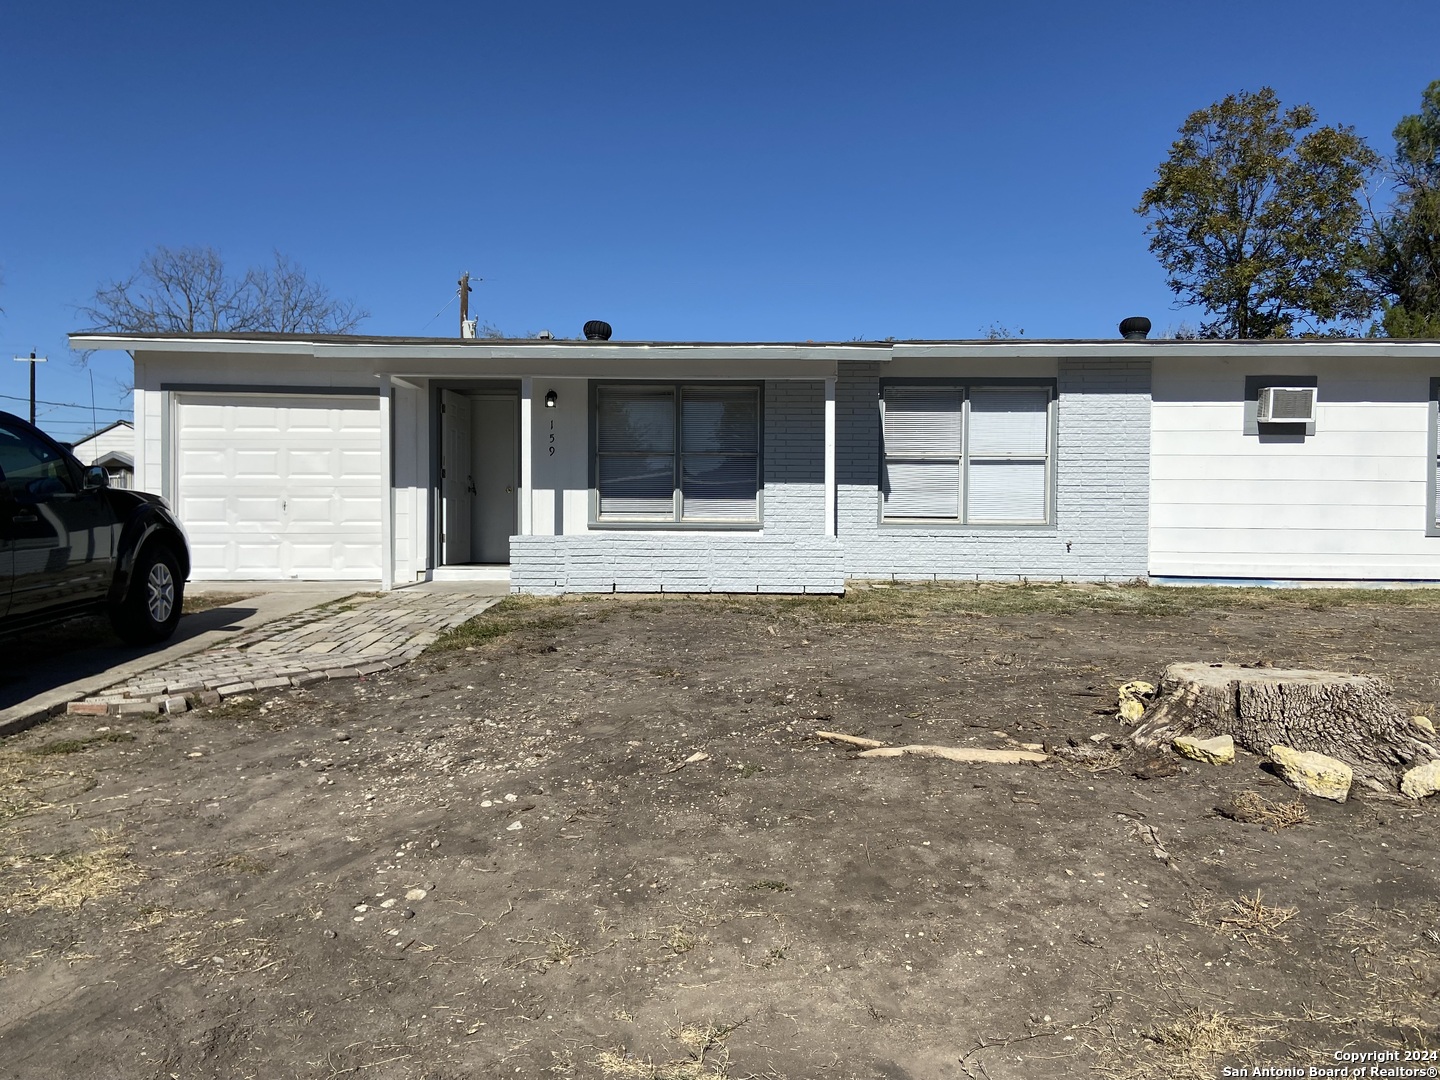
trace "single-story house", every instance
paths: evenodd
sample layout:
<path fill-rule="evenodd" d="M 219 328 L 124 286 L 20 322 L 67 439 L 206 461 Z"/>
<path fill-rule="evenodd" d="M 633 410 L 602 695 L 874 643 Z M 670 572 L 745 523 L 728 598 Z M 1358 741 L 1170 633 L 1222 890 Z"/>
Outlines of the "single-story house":
<path fill-rule="evenodd" d="M 89 466 L 100 466 L 105 468 L 111 486 L 119 488 L 133 488 L 135 435 L 133 423 L 129 420 L 120 419 L 69 445 L 72 451 L 82 464 Z"/>
<path fill-rule="evenodd" d="M 127 349 L 135 360 L 135 484 L 166 495 L 191 536 L 195 579 L 379 579 L 385 588 L 429 579 L 506 578 L 514 592 L 704 591 L 840 593 L 852 579 L 1323 583 L 1440 581 L 1437 442 L 1440 342 L 1335 339 L 1280 341 L 1145 340 L 732 343 L 452 339 L 274 334 L 85 334 L 71 336 L 76 349 Z"/>

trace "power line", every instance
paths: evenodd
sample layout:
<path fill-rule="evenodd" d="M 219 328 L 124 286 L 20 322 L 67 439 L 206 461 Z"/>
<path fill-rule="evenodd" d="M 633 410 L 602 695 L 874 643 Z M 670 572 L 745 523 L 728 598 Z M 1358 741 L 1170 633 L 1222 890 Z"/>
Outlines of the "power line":
<path fill-rule="evenodd" d="M 90 410 L 91 406 L 79 403 L 66 403 L 36 399 L 36 404 L 43 404 L 57 407 Z M 97 411 L 103 411 L 127 414 L 133 413 L 133 408 L 98 407 Z M 4 394 L 0 394 L 0 399 L 28 402 L 30 398 Z"/>

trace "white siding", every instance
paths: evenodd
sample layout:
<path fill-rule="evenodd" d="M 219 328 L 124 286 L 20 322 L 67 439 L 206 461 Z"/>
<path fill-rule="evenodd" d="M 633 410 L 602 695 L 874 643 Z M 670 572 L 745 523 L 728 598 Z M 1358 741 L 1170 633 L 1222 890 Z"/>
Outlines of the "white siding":
<path fill-rule="evenodd" d="M 1426 536 L 1430 378 L 1436 374 L 1434 361 L 1371 360 L 1161 359 L 1154 362 L 1152 419 L 1150 573 L 1156 577 L 1440 580 L 1440 537 Z M 1291 442 L 1244 433 L 1246 375 L 1318 376 L 1315 434 Z"/>

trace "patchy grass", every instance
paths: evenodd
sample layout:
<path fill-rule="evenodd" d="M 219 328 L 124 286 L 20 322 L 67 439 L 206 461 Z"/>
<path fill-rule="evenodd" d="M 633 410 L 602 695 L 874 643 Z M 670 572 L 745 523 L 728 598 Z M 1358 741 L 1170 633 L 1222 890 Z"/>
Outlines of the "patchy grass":
<path fill-rule="evenodd" d="M 792 890 L 785 881 L 765 879 L 754 881 L 748 888 L 759 891 L 788 892 Z"/>
<path fill-rule="evenodd" d="M 567 963 L 577 958 L 587 955 L 579 940 L 568 936 L 558 931 L 552 931 L 545 934 L 516 939 L 514 943 L 537 947 L 541 950 L 538 954 L 522 957 L 513 961 L 514 966 L 522 966 L 528 964 L 536 964 L 542 966 Z"/>
<path fill-rule="evenodd" d="M 428 652 L 446 652 L 473 648 L 523 630 L 552 630 L 571 625 L 578 615 L 574 610 L 577 599 L 512 596 L 503 599 L 480 615 L 441 635 L 429 648 Z"/>
<path fill-rule="evenodd" d="M 0 748 L 0 828 L 20 817 L 60 805 L 95 786 L 95 778 L 89 771 L 77 768 L 75 762 L 58 753 L 35 754 L 21 749 Z"/>
<path fill-rule="evenodd" d="M 76 912 L 84 903 L 117 893 L 143 880 L 145 875 L 131 860 L 129 849 L 118 842 L 118 834 L 108 830 L 95 830 L 92 834 L 98 845 L 95 849 L 33 856 L 21 862 L 20 869 L 30 871 L 29 882 L 18 891 L 15 901 L 24 909 L 53 908 Z"/>
<path fill-rule="evenodd" d="M 789 598 L 732 596 L 716 597 L 718 603 L 755 612 L 769 610 L 778 615 L 808 616 L 825 623 L 913 622 L 945 615 L 995 616 L 1032 614 L 1059 615 L 1089 612 L 1150 616 L 1183 615 L 1202 610 L 1257 610 L 1293 607 L 1316 610 L 1363 606 L 1440 608 L 1440 589 L 1281 589 L 1089 584 L 932 583 L 852 584 L 843 597 L 801 597 Z"/>
<path fill-rule="evenodd" d="M 1167 1070 L 1163 1075 L 1191 1080 L 1209 1080 L 1217 1074 L 1221 1060 L 1233 1061 L 1255 1050 L 1269 1029 L 1261 1025 L 1236 1019 L 1218 1012 L 1197 1008 L 1192 1008 L 1173 1019 L 1154 1025 L 1146 1035 L 1162 1052 Z"/>
<path fill-rule="evenodd" d="M 1279 928 L 1299 914 L 1297 908 L 1268 905 L 1263 900 L 1263 895 L 1258 889 L 1254 896 L 1242 896 L 1232 901 L 1223 909 L 1217 912 L 1215 903 L 1205 896 L 1192 901 L 1192 921 L 1213 930 L 1230 933 L 1252 945 L 1257 938 L 1275 938 L 1281 941 L 1289 940 L 1279 933 Z"/>
<path fill-rule="evenodd" d="M 670 928 L 670 932 L 665 941 L 666 948 L 676 955 L 682 955 L 691 951 L 705 940 L 703 936 L 689 930 L 682 925 L 676 925 Z"/>
<path fill-rule="evenodd" d="M 1440 589 L 1280 589 L 1092 584 L 962 583 L 861 583 L 852 583 L 843 596 L 760 596 L 749 594 L 678 594 L 573 595 L 558 597 L 508 596 L 479 616 L 444 634 L 429 649 L 436 653 L 473 648 L 521 631 L 561 629 L 583 618 L 605 618 L 623 606 L 632 611 L 647 604 L 698 604 L 756 617 L 826 624 L 911 623 L 947 616 L 1063 615 L 1085 613 L 1113 613 L 1134 616 L 1186 615 L 1205 610 L 1330 609 L 1345 607 L 1412 607 L 1440 609 Z M 651 672 L 657 678 L 677 676 L 673 669 L 657 668 Z"/>
<path fill-rule="evenodd" d="M 32 757 L 43 757 L 76 753 L 96 744 L 134 742 L 136 737 L 130 732 L 98 732 L 91 735 L 74 738 L 57 740 L 25 751 Z"/>
<path fill-rule="evenodd" d="M 668 1030 L 666 1034 L 681 1045 L 687 1053 L 687 1058 L 657 1063 L 649 1059 L 640 1059 L 621 1052 L 608 1050 L 600 1053 L 593 1063 L 608 1080 L 696 1080 L 705 1076 L 725 1078 L 730 1076 L 724 1040 L 746 1021 L 728 1025 L 684 1023 Z M 716 1061 L 706 1061 L 708 1055 L 717 1050 L 723 1051 Z"/>
<path fill-rule="evenodd" d="M 182 610 L 183 614 L 189 615 L 219 608 L 232 606 L 252 598 L 256 593 L 208 592 L 186 593 L 183 599 Z"/>
<path fill-rule="evenodd" d="M 240 853 L 219 859 L 215 864 L 216 868 L 233 874 L 261 874 L 270 872 L 270 866 L 254 856 L 244 853 Z"/>
<path fill-rule="evenodd" d="M 1229 797 L 1217 810 L 1224 816 L 1240 822 L 1267 825 L 1277 830 L 1310 823 L 1308 808 L 1300 795 L 1288 802 L 1277 802 L 1269 800 L 1255 792 L 1245 791 Z"/>

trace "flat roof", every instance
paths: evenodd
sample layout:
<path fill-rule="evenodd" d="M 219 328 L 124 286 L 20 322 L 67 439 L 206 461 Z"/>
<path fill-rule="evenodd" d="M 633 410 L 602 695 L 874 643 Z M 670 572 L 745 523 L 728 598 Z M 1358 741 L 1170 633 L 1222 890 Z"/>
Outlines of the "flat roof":
<path fill-rule="evenodd" d="M 1218 357 L 1239 352 L 1252 356 L 1345 355 L 1440 357 L 1440 340 L 1317 337 L 1289 339 L 1175 339 L 1171 338 L 1037 339 L 1018 338 L 861 341 L 759 341 L 741 342 L 458 338 L 417 336 L 207 332 L 193 333 L 153 333 L 84 331 L 69 334 L 70 344 L 78 349 L 210 353 L 294 354 L 375 359 L 453 359 L 468 355 L 477 359 L 510 357 L 587 359 L 651 359 L 668 354 L 668 358 L 821 361 L 957 356 L 982 353 L 1006 356 L 1098 358 L 1124 356 Z"/>

